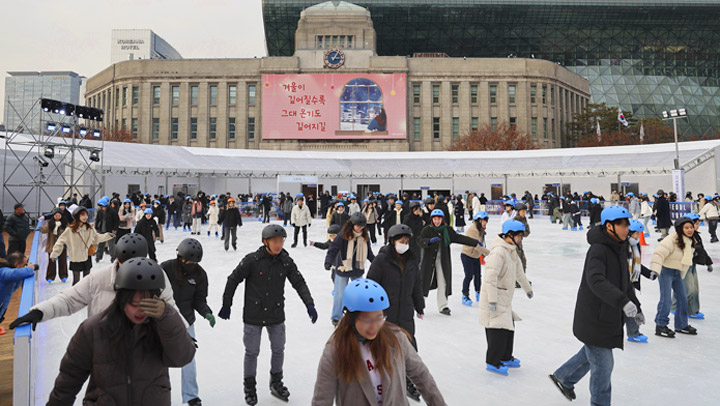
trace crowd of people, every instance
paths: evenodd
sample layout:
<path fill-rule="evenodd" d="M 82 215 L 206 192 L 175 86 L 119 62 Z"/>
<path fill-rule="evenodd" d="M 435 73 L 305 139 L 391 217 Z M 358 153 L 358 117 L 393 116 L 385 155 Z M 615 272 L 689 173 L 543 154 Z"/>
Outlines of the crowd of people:
<path fill-rule="evenodd" d="M 214 328 L 217 319 L 207 303 L 208 277 L 201 265 L 204 245 L 221 239 L 225 250 L 237 250 L 237 230 L 249 216 L 267 224 L 258 239 L 262 245 L 245 255 L 228 277 L 218 317 L 229 321 L 237 287 L 245 282 L 242 317 L 244 350 L 244 395 L 247 405 L 257 404 L 257 362 L 263 329 L 267 330 L 271 348 L 270 393 L 287 402 L 291 395 L 283 380 L 286 280 L 298 293 L 313 324 L 319 319 L 313 296 L 285 243 L 293 226 L 293 249 L 302 233 L 303 245 L 325 250 L 322 262 L 333 279 L 333 306 L 329 320 L 335 327 L 319 362 L 312 405 L 347 404 L 351 405 L 406 404 L 405 397 L 432 405 L 446 404 L 431 374 L 419 356 L 414 320 L 424 318 L 426 299 L 434 289 L 439 314 L 452 316 L 449 299 L 452 294 L 452 244 L 463 245 L 460 257 L 464 273 L 460 305 L 478 304 L 487 342 L 486 371 L 505 376 L 522 364 L 514 355 L 515 322 L 519 319 L 512 306 L 515 289 L 522 289 L 528 299 L 534 298 L 524 246 L 531 234 L 530 225 L 541 204 L 547 205 L 550 222 L 561 222 L 563 230 L 583 231 L 582 217 L 587 215 L 587 252 L 576 302 L 573 332 L 582 344 L 581 350 L 550 375 L 550 379 L 568 400 L 575 400 L 574 385 L 590 371 L 591 404 L 610 405 L 614 348 L 623 348 L 624 342 L 648 344 L 648 337 L 639 332 L 646 320 L 637 294 L 642 277 L 659 283 L 660 297 L 654 322 L 656 336 L 675 339 L 676 333 L 698 335 L 688 319 L 701 319 L 696 266 L 714 270 L 698 230 L 702 221 L 708 222 L 712 243 L 719 241 L 715 233 L 720 214 L 718 194 L 698 195 L 694 211 L 671 218 L 670 196 L 660 189 L 651 198 L 643 193 L 611 194 L 609 201 L 590 193 L 504 195 L 498 236 L 491 239 L 486 230 L 489 222 L 488 199 L 482 194 L 418 196 L 372 193 L 361 200 L 352 194 L 331 197 L 328 192 L 316 199 L 301 194 L 257 195 L 206 194 L 157 196 L 135 193 L 122 199 L 116 194 L 99 199 L 91 222 L 88 203 L 63 200 L 39 222 L 49 260 L 44 278 L 51 284 L 58 275 L 63 283 L 68 281 L 68 267 L 73 273 L 72 286 L 34 307 L 11 323 L 10 328 L 66 316 L 87 308 L 89 316 L 71 339 L 47 405 L 71 405 L 86 380 L 91 380 L 83 401 L 94 404 L 170 405 L 168 367 L 182 367 L 182 403 L 201 406 L 195 363 L 195 325 L 197 313 Z M 3 223 L 11 239 L 0 267 L 0 315 L 4 315 L 10 295 L 24 278 L 37 273 L 38 266 L 27 263 L 25 241 L 31 230 L 29 218 L 20 203 Z M 170 229 L 191 234 L 177 245 L 175 257 L 158 261 L 155 246 Z M 642 240 L 649 235 L 651 219 L 661 236 L 649 268 L 641 263 Z M 307 234 L 318 208 L 327 228 L 327 241 L 309 241 Z M 108 254 L 111 264 L 93 271 L 93 256 L 97 264 Z M 257 202 L 249 211 L 237 203 Z M 674 329 L 669 328 L 671 310 L 674 314 Z"/>

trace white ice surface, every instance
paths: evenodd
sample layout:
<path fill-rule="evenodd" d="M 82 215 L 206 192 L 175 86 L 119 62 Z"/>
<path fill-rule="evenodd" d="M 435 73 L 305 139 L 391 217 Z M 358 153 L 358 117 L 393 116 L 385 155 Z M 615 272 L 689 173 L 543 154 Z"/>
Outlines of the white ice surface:
<path fill-rule="evenodd" d="M 517 323 L 514 355 L 522 361 L 522 367 L 503 377 L 485 371 L 486 340 L 484 330 L 478 321 L 477 304 L 469 307 L 460 304 L 463 273 L 460 257 L 460 246 L 453 246 L 453 294 L 450 298 L 451 317 L 438 314 L 434 290 L 427 299 L 425 320 L 416 320 L 419 351 L 449 405 L 562 405 L 568 403 L 546 377 L 579 350 L 581 343 L 572 335 L 572 321 L 576 295 L 587 245 L 584 232 L 561 231 L 559 225 L 551 225 L 545 217 L 531 220 L 532 233 L 524 244 L 528 260 L 528 273 L 536 295 L 531 301 L 518 289 L 513 307 L 523 320 Z M 626 343 L 625 351 L 614 350 L 613 405 L 671 405 L 676 404 L 719 405 L 720 397 L 714 387 L 720 380 L 720 351 L 717 344 L 720 336 L 720 270 L 710 274 L 701 265 L 698 270 L 701 309 L 707 316 L 707 320 L 690 320 L 700 333 L 695 337 L 679 335 L 673 340 L 654 336 L 654 319 L 659 296 L 658 283 L 644 279 L 641 300 L 648 323 L 640 329 L 651 339 L 649 344 Z M 324 345 L 333 330 L 330 320 L 332 287 L 328 272 L 323 269 L 324 251 L 311 247 L 290 248 L 291 236 L 286 246 L 308 283 L 320 316 L 316 325 L 311 324 L 304 306 L 290 284 L 286 285 L 287 344 L 285 354 L 285 382 L 291 393 L 290 404 L 309 406 L 315 383 L 317 365 Z M 200 396 L 205 405 L 243 405 L 243 381 L 242 308 L 244 289 L 242 283 L 237 291 L 230 321 L 220 320 L 213 330 L 199 315 L 196 324 L 199 347 L 197 357 Z M 206 251 L 201 264 L 208 273 L 210 284 L 208 302 L 215 315 L 220 310 L 226 277 L 246 253 L 253 251 L 259 246 L 260 222 L 247 220 L 238 233 L 238 252 L 225 252 L 219 239 L 205 235 L 198 236 Z M 74 316 L 52 320 L 38 325 L 39 351 L 36 404 L 45 405 L 67 344 L 86 314 L 82 311 Z M 264 333 L 258 365 L 258 395 L 260 405 L 283 405 L 268 394 L 270 343 Z M 166 232 L 164 244 L 156 243 L 160 261 L 174 257 L 177 242 L 191 234 L 171 230 Z M 171 369 L 173 406 L 181 404 L 180 369 Z M 39 300 L 52 296 L 67 286 L 57 281 L 50 285 L 41 281 Z M 308 233 L 311 240 L 325 241 L 325 220 L 315 220 Z M 576 386 L 577 404 L 589 404 L 588 375 Z M 720 258 L 720 244 L 710 244 L 706 226 L 701 229 L 707 250 L 717 263 Z M 658 234 L 653 231 L 643 258 L 646 265 L 657 242 Z M 489 243 L 499 231 L 499 218 L 492 217 L 489 226 Z M 95 267 L 110 264 L 107 258 Z"/>

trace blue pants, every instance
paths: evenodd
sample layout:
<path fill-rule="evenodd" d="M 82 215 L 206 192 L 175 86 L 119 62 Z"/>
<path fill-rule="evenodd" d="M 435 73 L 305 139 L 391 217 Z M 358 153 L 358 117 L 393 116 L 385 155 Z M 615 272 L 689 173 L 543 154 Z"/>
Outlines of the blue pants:
<path fill-rule="evenodd" d="M 166 227 L 164 228 L 168 229 L 170 226 L 171 222 L 176 229 L 180 224 L 180 220 L 177 214 L 168 214 L 168 217 L 166 223 Z"/>
<path fill-rule="evenodd" d="M 343 294 L 346 287 L 350 280 L 359 279 L 356 277 L 352 278 L 345 276 L 340 276 L 335 273 L 334 284 L 333 309 L 332 310 L 331 320 L 340 320 L 343 315 L 343 309 L 342 304 Z"/>
<path fill-rule="evenodd" d="M 195 357 L 189 364 L 188 364 L 181 368 L 181 379 L 182 401 L 183 404 L 187 403 L 191 400 L 199 397 L 198 392 L 199 392 L 197 380 L 197 371 Z M 187 330 L 188 333 L 194 340 L 195 334 L 194 324 L 188 327 Z"/>
<path fill-rule="evenodd" d="M 591 375 L 590 380 L 591 405 L 596 406 L 609 406 L 611 403 L 611 376 L 614 365 L 612 350 L 607 348 L 592 346 L 585 344 L 576 355 L 569 359 L 566 363 L 556 370 L 554 374 L 559 381 L 572 389 L 589 371 Z"/>
<path fill-rule="evenodd" d="M 674 319 L 674 325 L 676 330 L 680 330 L 688 326 L 688 301 L 684 283 L 679 270 L 663 267 L 660 276 L 658 277 L 660 289 L 660 298 L 657 309 L 657 314 L 655 320 L 656 325 L 661 326 L 669 326 L 669 314 L 672 304 L 672 295 L 673 291 L 677 304 Z"/>
<path fill-rule="evenodd" d="M 463 282 L 462 290 L 462 294 L 469 297 L 469 291 L 470 283 L 474 278 L 474 287 L 476 292 L 479 292 L 481 288 L 481 266 L 479 258 L 472 258 L 464 254 L 461 254 L 461 260 L 464 270 L 465 276 Z"/>

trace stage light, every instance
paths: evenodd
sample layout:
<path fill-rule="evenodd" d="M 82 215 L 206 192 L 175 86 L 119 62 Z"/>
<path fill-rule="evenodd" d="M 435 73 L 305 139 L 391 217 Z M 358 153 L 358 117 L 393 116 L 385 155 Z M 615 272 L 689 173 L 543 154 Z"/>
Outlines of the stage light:
<path fill-rule="evenodd" d="M 37 156 L 34 156 L 33 159 L 38 162 L 38 163 L 41 167 L 45 167 L 49 166 L 49 163 L 41 157 Z"/>
<path fill-rule="evenodd" d="M 45 147 L 44 156 L 50 159 L 54 158 L 55 155 L 54 148 L 53 146 L 47 146 L 46 149 Z"/>
<path fill-rule="evenodd" d="M 56 124 L 54 123 L 48 123 L 46 127 L 47 130 L 51 132 L 56 130 Z"/>
<path fill-rule="evenodd" d="M 63 125 L 62 128 L 62 133 L 69 134 L 71 131 L 71 127 L 68 125 Z"/>
<path fill-rule="evenodd" d="M 100 130 L 93 130 L 93 137 L 98 138 L 102 137 L 101 136 L 101 134 Z"/>
<path fill-rule="evenodd" d="M 81 127 L 79 130 L 79 134 L 82 136 L 86 136 L 88 134 L 88 130 L 84 127 Z"/>
<path fill-rule="evenodd" d="M 100 150 L 93 150 L 90 155 L 89 158 L 91 161 L 95 162 L 99 162 L 100 160 Z"/>

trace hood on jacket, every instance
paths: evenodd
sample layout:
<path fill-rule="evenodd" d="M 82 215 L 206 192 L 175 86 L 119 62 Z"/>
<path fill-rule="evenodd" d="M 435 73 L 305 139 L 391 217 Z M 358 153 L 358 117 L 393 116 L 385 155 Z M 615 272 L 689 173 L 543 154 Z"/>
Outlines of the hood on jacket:
<path fill-rule="evenodd" d="M 504 239 L 505 238 L 497 237 L 492 242 L 489 249 L 492 251 L 493 250 L 497 247 L 499 247 L 512 251 L 516 250 L 516 248 L 515 244 L 511 243 L 507 243 Z"/>
<path fill-rule="evenodd" d="M 604 227 L 593 227 L 587 234 L 587 240 L 590 245 L 599 243 L 606 245 L 615 249 L 618 249 L 628 242 L 624 241 L 619 241 L 615 240 L 612 236 L 605 231 Z"/>

